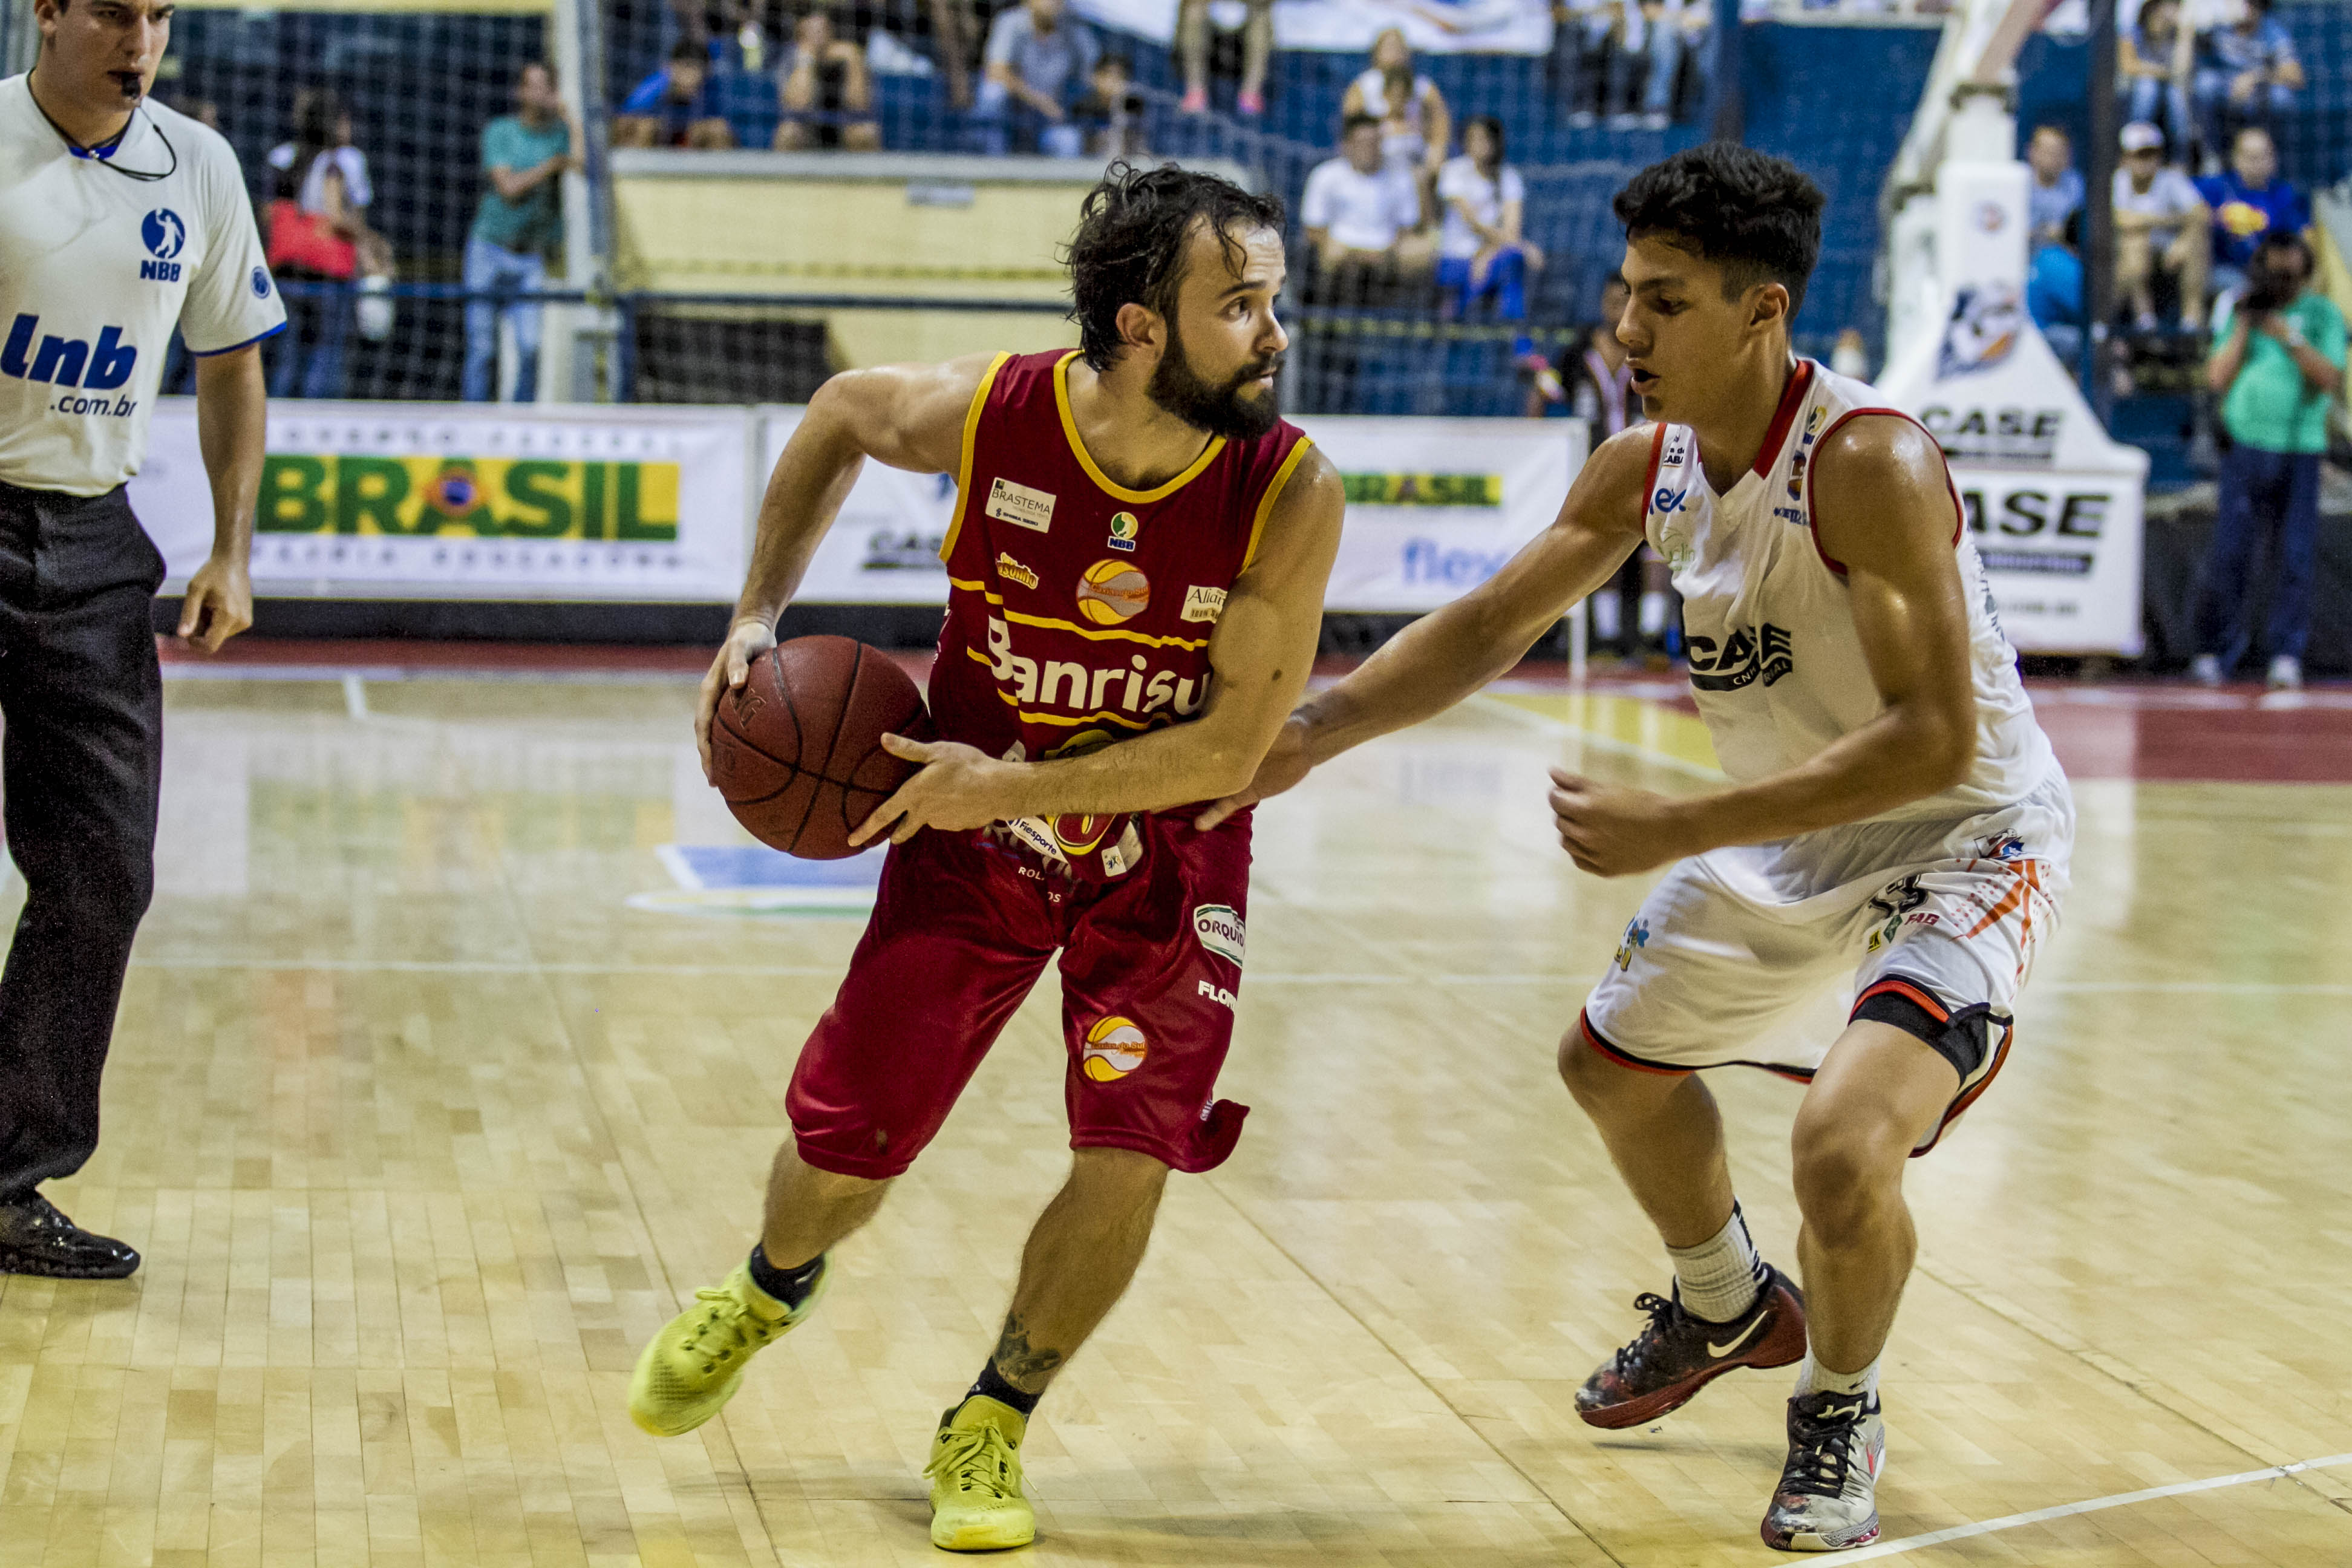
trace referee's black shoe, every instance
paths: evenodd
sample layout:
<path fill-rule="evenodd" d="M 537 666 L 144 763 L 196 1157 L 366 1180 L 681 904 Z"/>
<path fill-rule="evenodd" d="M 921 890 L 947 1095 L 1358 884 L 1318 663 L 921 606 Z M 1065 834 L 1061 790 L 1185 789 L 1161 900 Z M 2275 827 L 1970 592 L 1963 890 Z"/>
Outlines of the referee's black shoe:
<path fill-rule="evenodd" d="M 127 1278 L 140 1267 L 141 1256 L 125 1243 L 82 1229 L 37 1192 L 0 1202 L 0 1273 L 74 1279 L 104 1279 Z"/>

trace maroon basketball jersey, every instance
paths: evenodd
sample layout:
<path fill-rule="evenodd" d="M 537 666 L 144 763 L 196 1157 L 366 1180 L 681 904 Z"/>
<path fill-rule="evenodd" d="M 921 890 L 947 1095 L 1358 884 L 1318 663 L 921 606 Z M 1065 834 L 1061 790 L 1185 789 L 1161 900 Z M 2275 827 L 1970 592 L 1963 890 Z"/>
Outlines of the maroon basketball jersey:
<path fill-rule="evenodd" d="M 942 553 L 951 585 L 929 694 L 939 734 L 1000 757 L 1034 760 L 1076 753 L 1199 715 L 1210 693 L 1209 639 L 1233 584 L 1252 562 L 1269 512 L 1310 442 L 1286 421 L 1253 441 L 1213 440 L 1185 471 L 1150 490 L 1133 490 L 1108 479 L 1084 447 L 1070 410 L 1066 376 L 1075 351 L 999 356 L 981 382 L 964 425 L 956 511 Z M 1120 817 L 1066 817 L 1006 825 L 1023 844 L 1090 879 L 1120 875 L 1133 865 L 1132 832 Z"/>

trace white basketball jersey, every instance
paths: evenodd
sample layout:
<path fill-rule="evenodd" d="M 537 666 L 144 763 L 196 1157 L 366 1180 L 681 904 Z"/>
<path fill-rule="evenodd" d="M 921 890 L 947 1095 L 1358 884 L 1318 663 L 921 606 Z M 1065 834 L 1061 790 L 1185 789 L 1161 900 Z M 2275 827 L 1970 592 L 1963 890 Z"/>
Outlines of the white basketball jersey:
<path fill-rule="evenodd" d="M 1693 695 L 1724 770 L 1734 782 L 1748 782 L 1800 766 L 1884 710 L 1855 628 L 1843 569 L 1822 553 L 1813 529 L 1810 458 L 1843 420 L 1858 413 L 1900 414 L 1877 404 L 1871 387 L 1802 359 L 1796 365 L 1757 461 L 1725 494 L 1716 495 L 1705 475 L 1696 436 L 1688 426 L 1660 425 L 1654 439 L 1645 533 L 1668 565 L 1681 596 Z M 1940 794 L 1902 806 L 1872 820 L 1957 819 L 2018 803 L 2057 765 L 2016 671 L 2016 656 L 2002 632 L 1954 489 L 1955 549 L 1969 611 L 1978 722 L 1977 755 L 1966 781 Z"/>

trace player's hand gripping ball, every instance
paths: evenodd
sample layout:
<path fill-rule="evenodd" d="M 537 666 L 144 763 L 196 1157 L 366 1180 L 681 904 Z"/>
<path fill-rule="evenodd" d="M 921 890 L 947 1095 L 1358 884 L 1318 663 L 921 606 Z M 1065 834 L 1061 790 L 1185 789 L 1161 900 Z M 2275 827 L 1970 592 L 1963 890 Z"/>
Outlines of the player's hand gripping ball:
<path fill-rule="evenodd" d="M 850 833 L 916 772 L 919 764 L 892 753 L 884 744 L 886 735 L 929 741 L 934 732 L 920 694 L 910 678 L 885 654 L 849 637 L 815 635 L 770 647 L 750 658 L 740 685 L 719 684 L 708 728 L 709 773 L 739 821 L 761 842 L 797 858 L 836 859 L 859 852 Z"/>

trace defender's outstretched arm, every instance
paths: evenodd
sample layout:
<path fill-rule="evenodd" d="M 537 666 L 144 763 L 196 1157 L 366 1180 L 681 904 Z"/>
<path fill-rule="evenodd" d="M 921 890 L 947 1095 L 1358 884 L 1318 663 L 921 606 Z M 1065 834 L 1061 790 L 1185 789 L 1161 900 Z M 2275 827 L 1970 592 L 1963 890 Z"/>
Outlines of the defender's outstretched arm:
<path fill-rule="evenodd" d="M 1512 668 L 1538 637 L 1577 602 L 1609 581 L 1642 541 L 1654 429 L 1643 427 L 1613 437 L 1595 451 L 1577 477 L 1553 524 L 1524 547 L 1488 582 L 1407 626 L 1348 678 L 1301 703 L 1283 726 L 1249 786 L 1220 800 L 1198 820 L 1205 829 L 1246 805 L 1293 787 L 1313 766 L 1368 740 L 1435 716 Z"/>

